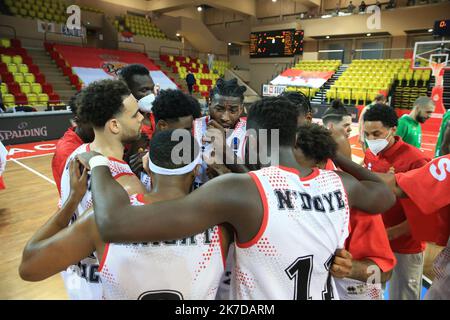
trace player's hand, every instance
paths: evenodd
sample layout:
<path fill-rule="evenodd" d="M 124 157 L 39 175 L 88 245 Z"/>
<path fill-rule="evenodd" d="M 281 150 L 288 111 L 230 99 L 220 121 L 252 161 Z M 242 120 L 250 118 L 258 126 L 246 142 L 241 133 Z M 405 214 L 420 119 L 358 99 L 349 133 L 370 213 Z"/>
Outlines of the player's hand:
<path fill-rule="evenodd" d="M 144 156 L 142 158 L 143 169 L 147 174 L 148 175 L 150 176 L 149 161 L 149 152 L 146 152 Z"/>
<path fill-rule="evenodd" d="M 337 278 L 343 278 L 347 277 L 351 274 L 352 268 L 352 255 L 347 250 L 343 249 L 338 249 L 335 251 L 335 255 L 333 263 L 331 267 L 330 271 L 332 275 L 333 276 Z"/>
<path fill-rule="evenodd" d="M 77 154 L 77 158 L 82 165 L 89 170 L 90 170 L 89 162 L 91 158 L 95 157 L 93 156 L 101 155 L 101 154 L 95 151 L 91 151 L 89 152 L 82 153 L 78 155 Z"/>
<path fill-rule="evenodd" d="M 86 167 L 81 164 L 77 159 L 73 159 L 70 163 L 69 171 L 70 177 L 70 197 L 79 201 L 82 199 L 87 190 L 87 182 L 88 176 Z"/>
<path fill-rule="evenodd" d="M 218 176 L 226 174 L 232 172 L 223 164 L 212 164 L 207 166 L 206 172 L 210 180 Z"/>
<path fill-rule="evenodd" d="M 129 164 L 132 171 L 138 177 L 143 170 L 143 158 L 147 153 L 146 151 L 142 151 L 130 156 L 129 160 Z"/>

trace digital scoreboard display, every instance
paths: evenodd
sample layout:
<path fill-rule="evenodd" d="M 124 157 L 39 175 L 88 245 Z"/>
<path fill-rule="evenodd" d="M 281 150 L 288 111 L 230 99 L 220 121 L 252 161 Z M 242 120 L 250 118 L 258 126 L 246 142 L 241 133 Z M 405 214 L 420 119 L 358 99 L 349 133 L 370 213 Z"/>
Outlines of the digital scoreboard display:
<path fill-rule="evenodd" d="M 443 36 L 450 36 L 450 20 L 437 20 L 434 25 L 433 32 L 434 35 Z"/>
<path fill-rule="evenodd" d="M 287 29 L 289 30 L 282 30 L 258 32 L 252 32 L 250 36 L 250 57 L 253 58 L 282 57 L 291 57 L 296 54 L 302 54 L 303 50 L 303 38 L 304 34 L 303 30 Z"/>

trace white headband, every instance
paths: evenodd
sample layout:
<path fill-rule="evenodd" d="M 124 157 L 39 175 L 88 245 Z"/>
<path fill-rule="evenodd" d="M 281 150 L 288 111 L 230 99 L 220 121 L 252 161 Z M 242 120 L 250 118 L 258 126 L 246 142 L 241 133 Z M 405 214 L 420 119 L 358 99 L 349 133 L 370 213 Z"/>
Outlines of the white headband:
<path fill-rule="evenodd" d="M 201 163 L 202 158 L 202 154 L 200 151 L 197 156 L 194 160 L 194 161 L 187 165 L 186 166 L 174 169 L 169 169 L 158 166 L 151 161 L 150 156 L 149 159 L 149 167 L 150 171 L 156 174 L 172 176 L 179 175 L 183 175 L 193 171 L 196 165 Z"/>

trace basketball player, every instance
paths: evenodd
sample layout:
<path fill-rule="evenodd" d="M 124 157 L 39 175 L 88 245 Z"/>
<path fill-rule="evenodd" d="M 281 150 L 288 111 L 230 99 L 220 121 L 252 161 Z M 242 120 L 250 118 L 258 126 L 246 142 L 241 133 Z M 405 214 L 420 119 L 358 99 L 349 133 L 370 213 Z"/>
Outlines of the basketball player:
<path fill-rule="evenodd" d="M 155 132 L 167 130 L 180 129 L 192 130 L 193 121 L 201 116 L 201 111 L 200 106 L 197 100 L 179 90 L 168 89 L 166 90 L 162 90 L 153 102 L 152 115 L 155 121 Z M 149 192 L 151 189 L 151 177 L 143 170 L 144 164 L 148 164 L 148 147 L 145 147 L 146 151 L 144 154 L 140 153 L 131 156 L 130 161 L 131 167 L 134 173 L 138 175 Z"/>
<path fill-rule="evenodd" d="M 364 107 L 361 111 L 359 115 L 358 125 L 359 141 L 361 146 L 363 150 L 364 153 L 367 148 L 367 144 L 365 143 L 364 134 L 364 129 L 363 124 L 364 122 L 363 117 L 366 111 L 372 106 L 376 104 L 386 104 L 387 100 L 384 94 L 379 94 L 377 95 L 376 95 L 374 100 L 368 105 Z"/>
<path fill-rule="evenodd" d="M 301 92 L 284 91 L 280 96 L 286 98 L 298 108 L 298 126 L 299 126 L 305 123 L 312 123 L 312 110 L 310 102 L 308 97 Z"/>
<path fill-rule="evenodd" d="M 450 110 L 446 110 L 448 111 L 443 115 L 443 117 L 439 133 L 437 142 L 436 144 L 435 157 L 438 157 L 449 153 L 448 149 L 446 150 L 442 150 L 440 149 L 444 148 L 448 147 L 449 143 L 447 142 L 448 140 L 450 143 L 450 130 L 449 132 L 450 124 Z"/>
<path fill-rule="evenodd" d="M 103 289 L 103 298 L 108 299 L 174 300 L 187 299 L 214 299 L 220 278 L 223 272 L 224 260 L 227 252 L 228 234 L 225 228 L 216 226 L 200 233 L 180 240 L 126 244 L 112 243 L 105 243 L 101 241 L 91 209 L 70 227 L 66 228 L 72 212 L 67 207 L 78 201 L 72 200 L 79 192 L 73 195 L 61 210 L 56 213 L 29 241 L 24 250 L 22 262 L 19 270 L 22 278 L 29 281 L 40 281 L 55 274 L 94 251 L 100 263 L 99 275 Z M 130 197 L 131 203 L 136 206 L 183 197 L 189 193 L 200 162 L 199 149 L 194 138 L 190 141 L 192 153 L 188 155 L 189 163 L 176 164 L 170 156 L 179 142 L 171 140 L 173 129 L 155 133 L 151 143 L 151 149 L 159 151 L 150 153 L 150 164 L 154 185 L 153 192 L 145 194 L 135 194 Z M 71 161 L 71 185 L 75 183 L 78 167 L 76 161 Z"/>
<path fill-rule="evenodd" d="M 393 108 L 378 104 L 371 107 L 364 115 L 364 131 L 368 147 L 365 154 L 364 165 L 370 170 L 375 172 L 386 173 L 393 169 L 396 173 L 409 171 L 426 165 L 430 160 L 418 149 L 404 142 L 400 137 L 396 136 L 397 116 Z M 405 211 L 405 206 L 412 210 L 408 204 L 409 200 L 399 200 L 394 207 L 383 214 L 383 220 L 387 229 L 391 247 L 398 261 L 390 281 L 389 294 L 390 299 L 397 300 L 420 300 L 421 281 L 423 269 L 425 242 L 418 241 L 412 236 Z"/>
<path fill-rule="evenodd" d="M 83 144 L 72 153 L 68 159 L 61 180 L 61 204 L 65 203 L 70 194 L 69 164 L 78 154 L 93 150 L 100 152 L 109 158 L 108 163 L 113 176 L 125 190 L 144 190 L 143 186 L 126 163 L 122 161 L 125 144 L 135 141 L 140 137 L 140 128 L 143 118 L 138 109 L 136 100 L 131 94 L 124 82 L 117 80 L 102 80 L 90 84 L 81 92 L 78 114 L 82 122 L 90 124 L 94 128 L 95 138 L 91 144 Z M 76 265 L 72 265 L 63 276 L 70 299 L 101 299 L 101 287 L 97 273 L 98 263 L 94 256 L 87 256 Z M 92 196 L 89 188 L 72 217 L 72 223 L 83 213 L 92 206 Z M 72 285 L 77 282 L 77 286 Z"/>
<path fill-rule="evenodd" d="M 96 222 L 103 239 L 112 242 L 130 242 L 154 240 L 166 240 L 195 234 L 219 223 L 228 222 L 235 231 L 235 266 L 232 283 L 233 297 L 239 299 L 331 299 L 337 297 L 329 270 L 336 249 L 343 246 L 348 233 L 349 207 L 354 206 L 373 213 L 385 211 L 394 204 L 395 197 L 379 178 L 362 168 L 355 174 L 361 181 L 343 172 L 322 171 L 303 167 L 297 163 L 293 152 L 297 123 L 296 107 L 284 98 L 267 98 L 255 103 L 249 111 L 247 126 L 255 132 L 260 133 L 269 130 L 269 142 L 272 134 L 279 133 L 279 148 L 275 154 L 266 154 L 269 161 L 263 169 L 247 174 L 228 174 L 212 180 L 205 186 L 180 199 L 137 207 L 129 205 L 129 198 L 120 186 L 115 183 L 106 167 L 104 157 L 92 152 L 79 156 L 84 164 L 88 163 L 92 169 L 92 185 Z M 248 138 L 252 153 L 260 137 L 251 134 Z M 258 147 L 264 153 L 264 147 L 271 148 L 260 143 Z M 182 207 L 183 214 L 177 214 Z M 278 157 L 280 163 L 274 163 Z"/>
<path fill-rule="evenodd" d="M 155 99 L 155 85 L 148 69 L 144 65 L 138 64 L 130 64 L 119 70 L 119 79 L 123 80 L 127 85 L 132 94 L 138 101 L 138 105 L 144 118 L 141 130 L 142 134 L 139 140 L 126 146 L 126 150 L 124 158 L 127 163 L 129 163 L 134 173 L 139 177 L 141 172 L 138 170 L 142 165 L 141 158 L 145 153 L 144 151 L 155 130 L 155 126 L 156 126 L 153 114 L 150 112 L 151 107 L 148 102 Z"/>
<path fill-rule="evenodd" d="M 238 157 L 243 157 L 243 149 L 246 131 L 246 119 L 241 117 L 243 110 L 244 93 L 246 90 L 246 86 L 239 86 L 236 78 L 226 81 L 218 78 L 216 85 L 210 92 L 211 102 L 209 106 L 209 111 L 210 115 L 194 120 L 193 129 L 194 136 L 202 147 L 203 152 L 207 156 L 212 152 L 212 145 L 204 140 L 207 133 L 208 128 L 213 128 L 220 131 L 228 145 Z M 194 183 L 194 188 L 198 188 L 209 180 L 206 162 L 203 162 L 199 174 Z"/>
<path fill-rule="evenodd" d="M 425 299 L 434 300 L 450 300 L 450 294 L 450 198 L 447 191 L 450 190 L 450 155 L 448 154 L 434 159 L 424 166 L 404 173 L 399 173 L 395 174 L 391 173 L 379 175 L 390 187 L 399 198 L 403 198 L 407 197 L 421 210 L 417 213 L 422 215 L 422 222 L 418 225 L 411 223 L 411 230 L 415 228 L 423 233 L 424 237 L 419 240 L 435 241 L 439 243 L 438 239 L 447 239 L 447 245 L 434 261 L 434 272 L 436 276 L 431 287 L 426 294 Z M 348 172 L 354 172 L 360 169 L 358 165 L 344 159 L 339 159 L 339 166 L 344 166 Z M 433 216 L 438 223 L 434 224 L 435 228 L 431 228 L 429 223 Z"/>
<path fill-rule="evenodd" d="M 55 152 L 52 159 L 52 171 L 59 195 L 61 195 L 61 178 L 67 159 L 73 151 L 84 143 L 91 143 L 94 139 L 94 132 L 91 125 L 82 122 L 77 114 L 78 106 L 77 108 L 78 99 L 80 92 L 79 92 L 70 99 L 69 105 L 73 115 L 73 121 L 75 125 L 68 129 L 62 137 L 57 141 Z"/>
<path fill-rule="evenodd" d="M 389 243 L 381 215 L 369 215 L 353 208 L 350 215 L 350 234 L 346 241 L 345 247 L 353 257 L 351 273 L 342 279 L 335 279 L 340 299 L 349 300 L 378 300 L 383 299 L 382 285 L 389 279 L 396 260 Z M 295 151 L 297 161 L 303 166 L 324 168 L 327 164 L 329 159 L 334 159 L 337 151 L 337 145 L 329 131 L 317 124 L 299 126 L 297 133 L 297 139 Z M 367 282 L 372 276 L 374 284 Z"/>
<path fill-rule="evenodd" d="M 421 146 L 422 140 L 422 131 L 421 124 L 425 123 L 431 116 L 435 109 L 435 105 L 432 99 L 425 96 L 423 96 L 416 99 L 413 106 L 413 110 L 408 115 L 404 115 L 398 120 L 397 135 L 403 139 L 403 141 L 418 148 L 422 147 Z"/>
<path fill-rule="evenodd" d="M 351 132 L 352 118 L 340 100 L 336 98 L 328 109 L 325 112 L 322 118 L 323 125 L 331 131 L 333 137 L 338 144 L 339 152 L 350 159 L 351 159 L 351 148 L 350 144 L 348 140 L 350 137 Z"/>

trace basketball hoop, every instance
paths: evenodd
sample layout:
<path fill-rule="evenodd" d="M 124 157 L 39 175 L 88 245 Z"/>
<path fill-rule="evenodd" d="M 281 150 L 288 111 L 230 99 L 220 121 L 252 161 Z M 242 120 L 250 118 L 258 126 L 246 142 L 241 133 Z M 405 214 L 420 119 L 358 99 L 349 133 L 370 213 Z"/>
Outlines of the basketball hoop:
<path fill-rule="evenodd" d="M 432 61 L 431 63 L 430 61 L 430 67 L 432 71 L 432 75 L 436 78 L 437 76 L 438 78 L 441 71 L 446 65 L 445 63 L 441 63 Z"/>

